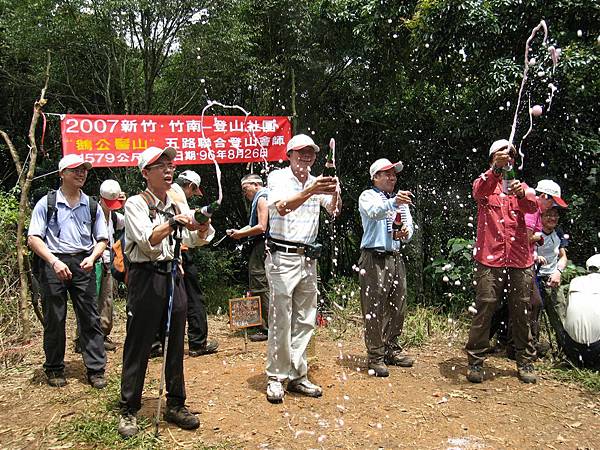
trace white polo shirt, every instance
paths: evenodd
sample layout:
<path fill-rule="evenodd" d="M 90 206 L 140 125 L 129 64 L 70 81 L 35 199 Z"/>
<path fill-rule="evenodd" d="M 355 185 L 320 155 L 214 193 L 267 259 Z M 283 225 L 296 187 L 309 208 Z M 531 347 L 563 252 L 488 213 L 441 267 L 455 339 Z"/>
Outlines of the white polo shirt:
<path fill-rule="evenodd" d="M 270 172 L 267 184 L 270 188 L 267 201 L 269 209 L 269 235 L 273 238 L 297 243 L 308 244 L 314 243 L 317 239 L 321 206 L 327 209 L 332 203 L 333 199 L 332 195 L 317 194 L 312 196 L 298 208 L 284 216 L 280 215 L 274 203 L 286 199 L 300 192 L 313 183 L 316 178 L 309 174 L 305 183 L 301 183 L 292 172 L 291 167 Z"/>

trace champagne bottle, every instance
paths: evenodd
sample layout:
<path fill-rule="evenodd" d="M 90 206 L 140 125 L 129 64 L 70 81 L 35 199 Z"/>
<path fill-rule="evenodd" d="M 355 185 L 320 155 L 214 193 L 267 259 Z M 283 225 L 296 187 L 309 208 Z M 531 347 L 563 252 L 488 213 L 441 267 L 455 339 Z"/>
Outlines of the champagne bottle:
<path fill-rule="evenodd" d="M 403 225 L 401 213 L 402 212 L 398 211 L 397 210 L 396 215 L 392 224 L 392 230 L 397 231 L 401 230 Z"/>
<path fill-rule="evenodd" d="M 516 178 L 516 173 L 512 165 L 509 164 L 503 168 L 502 185 L 502 189 L 503 193 L 508 195 L 509 193 L 509 188 L 511 184 Z"/>
<path fill-rule="evenodd" d="M 335 141 L 332 137 L 329 144 L 329 148 L 326 161 L 325 166 L 323 173 L 323 176 L 330 177 L 336 177 L 336 170 L 335 166 L 334 157 Z"/>
<path fill-rule="evenodd" d="M 195 210 L 194 215 L 194 219 L 197 223 L 201 224 L 207 222 L 211 218 L 215 211 L 219 209 L 220 205 L 217 201 L 214 201 L 209 204 Z"/>

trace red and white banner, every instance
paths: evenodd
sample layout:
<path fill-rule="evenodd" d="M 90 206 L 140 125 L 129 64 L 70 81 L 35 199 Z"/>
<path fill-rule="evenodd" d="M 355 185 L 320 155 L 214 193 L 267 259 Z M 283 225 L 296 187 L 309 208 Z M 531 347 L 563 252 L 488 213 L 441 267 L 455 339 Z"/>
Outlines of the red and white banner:
<path fill-rule="evenodd" d="M 211 155 L 220 163 L 241 163 L 286 160 L 286 145 L 291 136 L 291 124 L 288 117 L 271 116 L 190 116 L 146 115 L 67 115 L 61 116 L 61 129 L 63 148 L 63 154 L 80 154 L 96 167 L 135 166 L 142 151 L 151 146 L 163 148 L 169 146 L 177 148 L 176 162 L 183 165 L 212 163 Z"/>

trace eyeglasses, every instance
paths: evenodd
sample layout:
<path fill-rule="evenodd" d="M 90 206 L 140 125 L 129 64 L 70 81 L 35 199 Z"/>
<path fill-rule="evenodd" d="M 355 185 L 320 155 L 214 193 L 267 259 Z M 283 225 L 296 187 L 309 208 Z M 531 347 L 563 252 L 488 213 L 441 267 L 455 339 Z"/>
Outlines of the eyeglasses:
<path fill-rule="evenodd" d="M 65 171 L 72 173 L 79 174 L 84 174 L 88 172 L 88 170 L 87 168 L 83 166 L 79 166 L 79 167 L 65 169 Z"/>
<path fill-rule="evenodd" d="M 155 169 L 155 168 L 159 169 L 163 172 L 167 172 L 168 171 L 172 172 L 175 170 L 176 166 L 173 164 L 152 164 L 154 165 L 147 166 L 146 169 L 148 170 Z"/>

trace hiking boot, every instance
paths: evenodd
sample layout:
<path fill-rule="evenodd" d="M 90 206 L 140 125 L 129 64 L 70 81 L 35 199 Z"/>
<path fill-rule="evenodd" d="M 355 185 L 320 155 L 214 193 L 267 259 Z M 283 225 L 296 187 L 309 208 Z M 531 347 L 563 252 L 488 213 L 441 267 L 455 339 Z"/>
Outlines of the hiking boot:
<path fill-rule="evenodd" d="M 369 375 L 372 375 L 376 377 L 388 377 L 389 375 L 389 371 L 386 365 L 382 362 L 370 362 L 368 365 L 368 371 Z"/>
<path fill-rule="evenodd" d="M 125 413 L 121 415 L 119 422 L 118 433 L 124 438 L 128 438 L 133 436 L 138 433 L 137 421 L 135 415 L 129 413 Z"/>
<path fill-rule="evenodd" d="M 549 352 L 551 347 L 550 347 L 549 343 L 545 342 L 536 342 L 534 346 L 535 346 L 537 357 L 541 358 L 545 357 L 548 352 Z"/>
<path fill-rule="evenodd" d="M 197 348 L 193 348 L 195 349 L 190 348 L 188 354 L 191 357 L 196 357 L 209 354 L 216 353 L 218 349 L 219 345 L 217 341 L 208 341 L 204 347 Z"/>
<path fill-rule="evenodd" d="M 474 383 L 482 383 L 483 379 L 483 367 L 480 365 L 469 365 L 466 377 L 469 382 Z"/>
<path fill-rule="evenodd" d="M 266 393 L 267 400 L 272 403 L 282 403 L 285 393 L 282 383 L 276 380 L 269 380 Z"/>
<path fill-rule="evenodd" d="M 537 379 L 533 365 L 534 364 L 525 364 L 525 365 L 518 367 L 518 378 L 524 383 L 536 383 Z"/>
<path fill-rule="evenodd" d="M 288 383 L 287 390 L 289 392 L 293 392 L 301 394 L 310 397 L 317 398 L 322 396 L 323 392 L 321 387 L 311 382 L 307 379 L 299 381 L 292 381 Z"/>
<path fill-rule="evenodd" d="M 386 365 L 390 365 L 409 368 L 413 366 L 414 362 L 414 358 L 404 354 L 400 352 L 397 352 L 390 354 L 385 357 L 384 361 Z"/>
<path fill-rule="evenodd" d="M 92 374 L 88 374 L 88 381 L 90 385 L 96 389 L 102 389 L 106 387 L 107 386 L 107 382 L 104 376 L 104 373 L 94 373 Z"/>
<path fill-rule="evenodd" d="M 79 339 L 77 338 L 73 340 L 74 349 L 74 353 L 82 354 L 82 351 Z"/>
<path fill-rule="evenodd" d="M 62 387 L 66 386 L 67 382 L 67 381 L 64 375 L 64 372 L 47 372 L 47 384 L 53 387 Z"/>
<path fill-rule="evenodd" d="M 160 342 L 156 342 L 154 343 L 153 343 L 149 357 L 150 359 L 162 357 L 163 353 L 163 348 L 161 343 Z"/>
<path fill-rule="evenodd" d="M 268 334 L 262 331 L 260 331 L 256 333 L 249 336 L 249 340 L 253 342 L 259 342 L 268 340 Z"/>
<path fill-rule="evenodd" d="M 200 424 L 199 419 L 195 415 L 191 413 L 185 405 L 179 406 L 167 406 L 163 416 L 165 421 L 172 423 L 185 430 L 190 430 L 198 428 Z"/>
<path fill-rule="evenodd" d="M 507 346 L 506 349 L 506 357 L 511 360 L 516 361 L 516 351 L 514 347 L 515 346 Z"/>
<path fill-rule="evenodd" d="M 115 351 L 117 346 L 116 345 L 109 336 L 105 336 L 104 339 L 104 346 L 106 351 Z"/>

